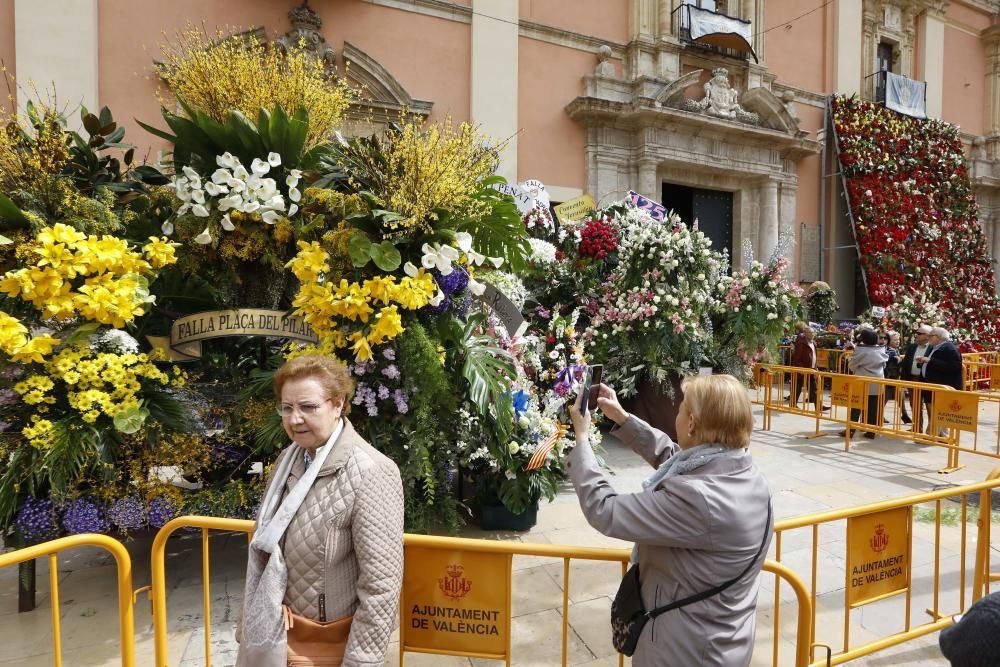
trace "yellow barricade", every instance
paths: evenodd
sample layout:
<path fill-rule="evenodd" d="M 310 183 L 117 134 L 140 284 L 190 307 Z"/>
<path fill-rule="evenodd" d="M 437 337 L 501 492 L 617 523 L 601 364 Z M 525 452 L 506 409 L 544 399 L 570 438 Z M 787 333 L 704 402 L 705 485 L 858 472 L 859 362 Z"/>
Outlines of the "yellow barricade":
<path fill-rule="evenodd" d="M 407 563 L 404 567 L 404 581 L 400 604 L 400 666 L 407 652 L 416 652 L 497 659 L 510 664 L 510 606 L 512 577 L 511 564 L 513 555 L 563 559 L 562 666 L 567 665 L 570 563 L 572 559 L 617 562 L 625 573 L 631 552 L 625 549 L 609 549 L 415 535 L 406 534 L 404 540 Z M 152 553 L 152 595 L 157 667 L 168 667 L 165 558 L 167 540 L 174 531 L 185 527 L 200 528 L 202 532 L 204 619 L 206 667 L 210 665 L 211 620 L 209 613 L 209 530 L 245 532 L 252 536 L 252 521 L 193 516 L 185 516 L 172 520 L 161 529 L 155 538 Z M 479 615 L 469 622 L 497 627 L 495 636 L 489 627 L 483 631 L 489 642 L 480 637 L 472 643 L 456 638 L 452 628 L 430 624 L 420 610 L 444 596 L 445 604 L 455 604 L 454 600 L 485 588 L 485 594 L 475 599 Z M 809 635 L 813 614 L 805 583 L 784 564 L 768 560 L 762 569 L 788 583 L 795 593 L 798 607 L 794 666 L 805 667 L 809 664 Z M 624 656 L 619 656 L 618 665 L 624 665 Z"/>
<path fill-rule="evenodd" d="M 988 391 L 993 388 L 993 379 L 994 375 L 993 368 L 1000 360 L 996 351 L 969 353 L 962 353 L 964 386 L 967 391 L 978 391 L 983 390 Z"/>
<path fill-rule="evenodd" d="M 57 667 L 62 666 L 62 643 L 61 639 L 58 554 L 65 550 L 83 546 L 96 546 L 108 550 L 116 559 L 119 603 L 119 626 L 121 662 L 123 667 L 134 667 L 134 628 L 131 560 L 127 551 L 120 541 L 104 535 L 82 534 L 60 538 L 0 555 L 0 569 L 45 556 L 49 557 L 49 569 L 54 662 Z"/>
<path fill-rule="evenodd" d="M 821 372 L 805 368 L 764 365 L 758 375 L 766 379 L 763 388 L 764 430 L 772 429 L 774 413 L 797 414 L 815 419 L 814 437 L 820 436 L 820 421 L 841 425 L 845 432 L 845 451 L 849 451 L 851 442 L 849 433 L 862 431 L 948 448 L 947 464 L 940 472 L 950 472 L 959 468 L 959 452 L 967 452 L 1000 459 L 1000 430 L 996 434 L 992 447 L 980 447 L 979 414 L 981 407 L 995 409 L 1000 422 L 1000 401 L 979 392 L 959 391 L 943 385 Z M 809 383 L 817 384 L 818 404 L 806 404 Z M 903 403 L 913 408 L 912 425 L 902 422 Z M 926 408 L 929 416 L 927 425 L 919 416 Z M 828 400 L 831 406 L 829 411 L 822 411 L 820 404 Z M 784 395 L 786 383 L 793 389 L 790 398 Z M 795 398 L 799 384 L 804 388 L 798 402 Z M 927 432 L 916 426 L 927 427 Z"/>
<path fill-rule="evenodd" d="M 951 624 L 953 615 L 964 612 L 968 605 L 989 593 L 989 582 L 1000 577 L 990 572 L 991 533 L 990 526 L 991 490 L 1000 486 L 999 468 L 996 477 L 983 482 L 849 508 L 780 520 L 775 523 L 774 558 L 779 562 L 808 560 L 810 608 L 817 610 L 819 604 L 828 610 L 838 599 L 842 599 L 843 619 L 842 633 L 834 622 L 817 627 L 815 612 L 808 632 L 810 647 L 827 647 L 831 657 L 813 658 L 811 667 L 841 664 L 939 630 Z M 901 613 L 893 604 L 900 595 L 905 599 L 899 631 L 880 638 L 851 645 L 851 612 L 863 606 L 881 604 L 886 618 Z M 929 512 L 917 506 L 934 503 L 933 564 L 920 564 L 932 571 L 931 575 L 914 576 L 915 511 Z M 960 553 L 941 555 L 942 501 L 960 496 Z M 978 494 L 980 512 L 976 540 L 976 551 L 971 577 L 967 565 L 969 494 Z M 793 548 L 787 555 L 783 550 L 787 535 L 794 530 L 807 530 L 809 547 Z M 929 621 L 914 623 L 912 608 L 915 597 L 928 600 Z M 780 627 L 781 591 L 776 581 L 774 596 L 775 628 Z M 845 522 L 843 547 L 830 537 L 838 533 L 835 522 Z M 779 646 L 776 632 L 773 648 L 773 662 L 778 665 Z M 796 569 L 802 574 L 808 568 L 804 563 Z M 942 577 L 947 577 L 950 587 L 942 587 Z M 824 544 L 820 544 L 820 530 L 825 533 Z M 844 571 L 840 578 L 837 570 L 842 562 Z M 916 538 L 926 542 L 928 537 L 921 535 Z M 926 544 L 921 555 L 926 555 Z"/>

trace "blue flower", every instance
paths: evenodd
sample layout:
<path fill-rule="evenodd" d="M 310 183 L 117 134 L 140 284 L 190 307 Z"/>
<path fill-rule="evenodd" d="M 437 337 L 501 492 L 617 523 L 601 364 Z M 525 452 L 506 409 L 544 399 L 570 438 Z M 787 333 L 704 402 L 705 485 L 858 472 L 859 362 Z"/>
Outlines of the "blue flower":
<path fill-rule="evenodd" d="M 522 414 L 526 412 L 529 406 L 530 394 L 524 390 L 518 390 L 513 393 L 512 398 L 513 405 L 516 415 L 520 416 Z"/>

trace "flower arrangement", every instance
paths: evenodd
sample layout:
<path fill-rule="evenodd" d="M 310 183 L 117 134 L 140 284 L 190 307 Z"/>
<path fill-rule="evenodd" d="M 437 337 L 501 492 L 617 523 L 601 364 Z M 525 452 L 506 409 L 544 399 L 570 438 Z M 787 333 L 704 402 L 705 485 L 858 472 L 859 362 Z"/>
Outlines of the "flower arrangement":
<path fill-rule="evenodd" d="M 980 340 L 994 344 L 1000 337 L 994 275 L 957 127 L 938 120 L 918 120 L 854 98 L 836 97 L 833 103 L 833 116 L 843 170 L 871 304 L 888 308 L 905 297 L 915 301 L 938 301 L 945 326 L 966 331 Z"/>
<path fill-rule="evenodd" d="M 839 308 L 836 298 L 836 292 L 825 281 L 815 281 L 810 285 L 806 297 L 806 309 L 809 320 L 825 326 L 832 323 L 834 315 Z"/>

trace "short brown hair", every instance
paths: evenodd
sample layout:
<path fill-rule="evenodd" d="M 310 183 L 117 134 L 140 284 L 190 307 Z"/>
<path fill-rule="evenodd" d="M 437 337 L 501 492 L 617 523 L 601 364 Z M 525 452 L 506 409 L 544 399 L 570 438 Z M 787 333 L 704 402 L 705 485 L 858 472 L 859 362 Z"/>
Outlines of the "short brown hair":
<path fill-rule="evenodd" d="M 695 441 L 704 444 L 718 444 L 728 448 L 744 448 L 749 446 L 754 424 L 751 403 L 743 386 L 734 376 L 721 374 L 688 377 L 682 384 L 684 400 L 695 421 L 694 433 Z"/>
<path fill-rule="evenodd" d="M 272 384 L 275 397 L 280 400 L 283 385 L 289 380 L 310 377 L 315 378 L 321 385 L 328 398 L 336 402 L 336 398 L 343 398 L 342 414 L 346 416 L 349 412 L 355 388 L 354 381 L 348 368 L 336 358 L 314 354 L 298 356 L 282 365 L 275 373 Z"/>

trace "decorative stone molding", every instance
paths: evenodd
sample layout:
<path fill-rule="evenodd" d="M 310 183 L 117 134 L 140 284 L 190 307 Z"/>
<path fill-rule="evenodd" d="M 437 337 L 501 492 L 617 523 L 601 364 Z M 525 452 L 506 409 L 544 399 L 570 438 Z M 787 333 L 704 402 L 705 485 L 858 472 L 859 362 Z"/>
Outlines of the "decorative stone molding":
<path fill-rule="evenodd" d="M 711 79 L 704 84 L 704 97 L 699 101 L 685 99 L 684 109 L 702 113 L 711 116 L 755 125 L 760 123 L 759 116 L 743 108 L 738 102 L 739 92 L 730 85 L 728 70 L 724 68 L 715 68 Z"/>
<path fill-rule="evenodd" d="M 327 42 L 320 31 L 322 27 L 322 20 L 318 14 L 308 6 L 308 0 L 304 0 L 302 5 L 295 7 L 287 13 L 293 28 L 275 41 L 285 52 L 301 47 L 322 62 L 327 72 L 332 73 L 336 72 L 336 52 Z"/>
<path fill-rule="evenodd" d="M 401 113 L 408 113 L 426 118 L 434 107 L 432 102 L 413 98 L 396 78 L 378 62 L 366 53 L 349 42 L 345 42 L 343 49 L 344 72 L 346 77 L 362 88 L 364 99 L 349 110 L 348 117 L 357 120 L 370 117 L 377 125 L 384 125 L 389 122 L 398 121 Z"/>
<path fill-rule="evenodd" d="M 923 9 L 920 3 L 909 2 L 905 0 L 863 0 L 863 62 L 864 76 L 868 77 L 876 72 L 878 45 L 883 42 L 891 43 L 894 47 L 893 61 L 896 73 L 912 78 L 913 51 L 916 38 L 916 19 Z M 866 78 L 866 89 L 869 94 L 873 94 L 872 79 Z"/>

